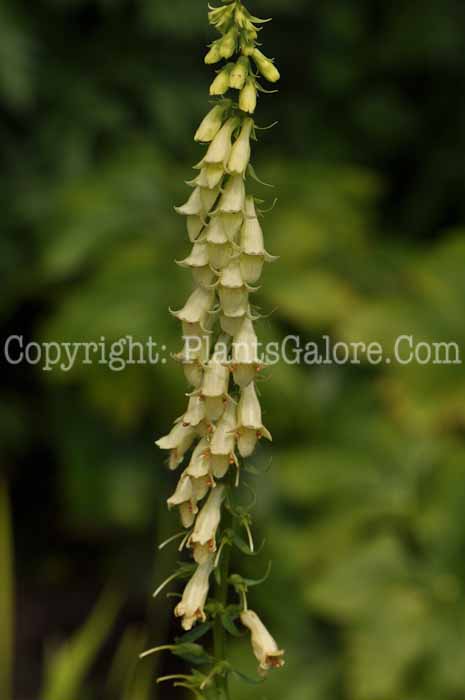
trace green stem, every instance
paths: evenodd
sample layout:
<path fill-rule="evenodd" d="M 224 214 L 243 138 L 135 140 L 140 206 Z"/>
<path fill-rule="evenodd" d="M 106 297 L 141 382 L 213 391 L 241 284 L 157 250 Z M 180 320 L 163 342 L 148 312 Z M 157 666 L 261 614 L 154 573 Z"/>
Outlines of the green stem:
<path fill-rule="evenodd" d="M 228 595 L 228 582 L 231 548 L 227 545 L 223 550 L 222 556 L 219 564 L 220 568 L 220 581 L 217 585 L 216 597 L 218 602 L 223 606 L 226 606 Z M 226 638 L 220 615 L 216 615 L 213 631 L 214 653 L 216 662 L 225 660 L 226 656 Z M 220 676 L 218 679 L 218 685 L 220 692 L 220 697 L 224 697 L 226 700 L 230 700 L 228 681 L 227 676 Z"/>

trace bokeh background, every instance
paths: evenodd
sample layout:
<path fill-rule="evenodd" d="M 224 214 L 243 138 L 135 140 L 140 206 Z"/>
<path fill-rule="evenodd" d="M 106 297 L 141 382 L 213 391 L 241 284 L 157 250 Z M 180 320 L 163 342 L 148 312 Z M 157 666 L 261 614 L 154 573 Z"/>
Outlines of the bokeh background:
<path fill-rule="evenodd" d="M 276 191 L 257 186 L 256 195 L 279 202 L 265 224 L 268 249 L 281 259 L 267 270 L 258 301 L 271 315 L 259 325 L 262 338 L 278 339 L 291 332 L 307 340 L 377 340 L 389 347 L 402 332 L 427 341 L 457 341 L 464 349 L 465 5 L 457 0 L 385 1 L 375 0 L 249 0 L 252 13 L 275 18 L 263 33 L 266 54 L 276 56 L 283 76 L 278 94 L 261 97 L 257 115 L 261 126 L 279 120 L 275 129 L 260 132 L 255 169 Z M 258 462 L 272 467 L 258 482 L 257 539 L 266 538 L 265 552 L 246 566 L 259 575 L 273 559 L 273 575 L 251 598 L 287 651 L 287 666 L 262 687 L 233 686 L 234 700 L 462 700 L 465 696 L 465 378 L 463 366 L 277 366 L 261 387 L 266 423 L 274 435 L 274 447 L 262 447 Z M 180 306 L 190 286 L 189 276 L 171 262 L 188 254 L 183 222 L 171 208 L 184 200 L 191 167 L 202 151 L 191 136 L 207 107 L 211 69 L 202 65 L 203 50 L 211 36 L 206 21 L 207 2 L 196 0 L 5 0 L 0 8 L 1 276 L 0 312 L 4 337 L 19 332 L 27 340 L 87 341 L 153 337 L 178 350 L 178 325 L 166 308 Z M 164 502 L 174 483 L 153 443 L 183 410 L 185 385 L 177 364 L 134 366 L 118 373 L 101 366 L 77 366 L 72 372 L 44 372 L 33 366 L 5 367 L 0 406 L 2 455 L 0 493 L 0 695 L 3 700 L 146 700 L 184 697 L 154 684 L 155 675 L 183 667 L 165 655 L 137 664 L 138 651 L 172 638 L 179 630 L 170 617 L 171 600 L 150 603 L 150 595 L 178 558 L 172 547 L 157 553 L 155 544 L 177 530 L 176 515 L 166 513 Z M 246 639 L 230 650 L 241 668 L 252 674 L 255 666 Z"/>

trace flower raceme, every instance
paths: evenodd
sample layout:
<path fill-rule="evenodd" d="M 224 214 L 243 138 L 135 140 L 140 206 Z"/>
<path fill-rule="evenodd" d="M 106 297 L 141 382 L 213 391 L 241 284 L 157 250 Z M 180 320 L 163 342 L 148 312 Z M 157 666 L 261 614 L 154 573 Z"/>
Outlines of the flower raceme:
<path fill-rule="evenodd" d="M 185 220 L 191 248 L 177 264 L 192 272 L 193 290 L 181 308 L 171 312 L 181 324 L 185 344 L 176 357 L 182 366 L 189 388 L 187 407 L 167 435 L 157 440 L 158 447 L 167 451 L 170 470 L 182 468 L 172 495 L 167 500 L 168 507 L 178 509 L 183 529 L 181 547 L 192 554 L 193 563 L 184 566 L 164 583 L 189 573 L 190 578 L 174 611 L 185 631 L 211 617 L 215 647 L 212 671 L 196 686 L 200 673 L 182 677 L 183 683 L 201 697 L 203 688 L 212 684 L 219 692 L 226 686 L 229 664 L 222 656 L 224 630 L 221 621 L 226 612 L 232 587 L 239 598 L 234 615 L 251 633 L 252 648 L 263 672 L 283 665 L 283 653 L 256 614 L 247 608 L 247 585 L 239 575 L 229 576 L 227 550 L 237 541 L 236 528 L 245 527 L 253 550 L 248 511 L 234 507 L 235 491 L 239 487 L 242 462 L 253 454 L 260 438 L 273 439 L 263 423 L 257 383 L 263 366 L 257 355 L 258 340 L 254 322 L 260 317 L 252 300 L 265 265 L 276 260 L 265 248 L 263 232 L 254 196 L 248 191 L 248 175 L 255 176 L 250 166 L 252 141 L 256 139 L 255 112 L 261 77 L 274 84 L 279 78 L 277 67 L 255 45 L 263 21 L 251 15 L 240 0 L 223 0 L 223 5 L 210 11 L 209 20 L 221 36 L 209 46 L 204 63 L 217 66 L 217 73 L 210 87 L 210 95 L 218 98 L 195 132 L 195 141 L 205 145 L 204 156 L 194 168 L 197 174 L 188 184 L 193 189 L 186 202 L 175 209 Z M 218 585 L 218 599 L 210 593 L 210 579 L 213 571 Z M 188 341 L 199 340 L 194 346 Z"/>

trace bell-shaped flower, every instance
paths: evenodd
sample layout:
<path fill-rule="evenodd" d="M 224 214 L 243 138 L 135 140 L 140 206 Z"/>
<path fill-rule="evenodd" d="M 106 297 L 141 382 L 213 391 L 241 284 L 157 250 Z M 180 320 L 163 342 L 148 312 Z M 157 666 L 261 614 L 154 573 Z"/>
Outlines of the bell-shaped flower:
<path fill-rule="evenodd" d="M 212 553 L 203 564 L 198 565 L 197 569 L 187 584 L 180 602 L 175 609 L 175 615 L 182 618 L 182 626 L 184 630 L 190 630 L 197 621 L 205 622 L 206 618 L 204 611 L 204 607 L 208 596 L 209 588 L 209 578 L 213 568 L 214 560 L 214 556 Z"/>
<path fill-rule="evenodd" d="M 233 337 L 238 333 L 241 326 L 243 322 L 244 318 L 243 316 L 235 317 L 229 317 L 222 314 L 219 319 L 221 328 L 223 332 Z"/>
<path fill-rule="evenodd" d="M 251 196 L 247 196 L 246 201 L 246 213 L 241 230 L 240 241 L 241 256 L 240 261 L 241 272 L 244 280 L 249 284 L 257 282 L 260 278 L 264 262 L 272 262 L 277 258 L 269 254 L 265 249 L 264 245 L 263 232 L 255 210 L 254 198 Z"/>
<path fill-rule="evenodd" d="M 218 291 L 222 313 L 224 317 L 236 318 L 243 317 L 247 312 L 249 304 L 249 297 L 247 288 L 245 286 L 237 288 L 219 286 Z"/>
<path fill-rule="evenodd" d="M 225 186 L 218 205 L 217 211 L 225 213 L 236 213 L 244 211 L 245 203 L 245 188 L 244 181 L 241 175 L 233 175 L 228 180 Z"/>
<path fill-rule="evenodd" d="M 217 486 L 211 490 L 208 498 L 197 517 L 192 535 L 189 539 L 189 545 L 197 543 L 201 545 L 208 544 L 212 552 L 216 551 L 216 534 L 221 518 L 221 506 L 224 496 L 224 486 Z"/>
<path fill-rule="evenodd" d="M 168 500 L 168 506 L 178 505 L 182 524 L 186 528 L 190 528 L 193 524 L 196 516 L 199 510 L 197 503 L 203 499 L 213 485 L 213 481 L 210 475 L 203 476 L 198 478 L 190 477 L 185 469 L 182 475 L 177 488 L 173 495 Z"/>
<path fill-rule="evenodd" d="M 175 506 L 178 506 L 191 500 L 193 493 L 192 481 L 188 474 L 184 471 L 179 480 L 176 488 L 173 494 L 168 498 L 167 503 L 170 509 Z"/>
<path fill-rule="evenodd" d="M 190 397 L 187 410 L 181 418 L 183 425 L 197 427 L 205 418 L 205 407 L 204 402 L 201 397 L 197 395 L 194 395 Z"/>
<path fill-rule="evenodd" d="M 220 41 L 215 41 L 211 46 L 208 52 L 205 56 L 204 60 L 205 64 L 210 65 L 214 64 L 218 62 L 222 59 L 222 55 L 220 49 Z"/>
<path fill-rule="evenodd" d="M 241 396 L 239 401 L 237 414 L 238 432 L 238 448 L 242 457 L 248 457 L 253 453 L 258 439 L 265 436 L 268 440 L 272 440 L 271 435 L 267 429 L 263 426 L 261 408 L 256 392 L 255 384 L 252 382 L 242 389 Z"/>
<path fill-rule="evenodd" d="M 221 220 L 222 226 L 225 233 L 228 239 L 233 242 L 235 240 L 243 222 L 243 216 L 242 212 L 236 212 L 230 213 L 222 212 L 218 214 L 218 215 Z"/>
<path fill-rule="evenodd" d="M 180 261 L 176 261 L 179 266 L 184 267 L 190 267 L 196 284 L 206 287 L 210 286 L 214 280 L 215 276 L 209 266 L 209 260 L 207 244 L 200 242 L 194 244 L 191 254 L 185 259 Z"/>
<path fill-rule="evenodd" d="M 209 264 L 215 269 L 219 269 L 223 267 L 229 262 L 232 251 L 231 245 L 224 229 L 221 216 L 217 215 L 212 217 L 202 240 L 206 241 L 207 247 L 207 252 Z"/>
<path fill-rule="evenodd" d="M 202 438 L 196 446 L 192 454 L 188 467 L 186 468 L 186 472 L 188 475 L 197 479 L 206 476 L 210 473 L 210 454 L 209 443 L 206 438 Z"/>
<path fill-rule="evenodd" d="M 256 613 L 251 610 L 246 610 L 241 613 L 240 617 L 242 624 L 250 630 L 251 636 L 251 641 L 254 654 L 259 663 L 259 672 L 265 673 L 270 669 L 282 667 L 285 663 L 283 658 L 284 650 L 279 649 L 277 644 Z"/>
<path fill-rule="evenodd" d="M 249 78 L 246 82 L 240 93 L 239 98 L 239 108 L 243 111 L 252 114 L 255 112 L 257 101 L 257 90 L 255 82 L 253 78 Z"/>
<path fill-rule="evenodd" d="M 243 321 L 239 330 L 233 339 L 231 365 L 233 372 L 235 383 L 244 388 L 254 380 L 257 373 L 263 365 L 258 356 L 258 341 L 252 321 L 246 316 Z"/>
<path fill-rule="evenodd" d="M 193 243 L 197 240 L 201 232 L 205 225 L 205 221 L 201 216 L 197 215 L 188 215 L 186 219 L 187 223 L 187 229 L 189 240 Z"/>
<path fill-rule="evenodd" d="M 218 164 L 204 165 L 202 160 L 195 168 L 200 169 L 200 173 L 192 180 L 186 182 L 187 185 L 194 187 L 198 187 L 212 190 L 218 187 L 225 173 L 225 170 L 223 164 Z"/>
<path fill-rule="evenodd" d="M 192 501 L 187 501 L 180 504 L 179 511 L 181 522 L 184 528 L 188 529 L 193 526 L 198 509 L 193 507 Z"/>
<path fill-rule="evenodd" d="M 215 296 L 214 291 L 210 289 L 206 289 L 202 287 L 197 287 L 192 293 L 183 308 L 176 312 L 171 312 L 175 317 L 184 322 L 191 324 L 199 324 L 203 327 L 214 302 Z"/>
<path fill-rule="evenodd" d="M 175 207 L 175 211 L 179 214 L 191 217 L 200 217 L 200 219 L 204 219 L 210 210 L 217 198 L 219 190 L 218 188 L 210 189 L 197 186 L 193 190 L 185 204 L 179 207 Z"/>
<path fill-rule="evenodd" d="M 238 32 L 237 33 L 237 28 L 233 26 L 219 41 L 219 49 L 221 57 L 226 60 L 232 57 L 236 49 Z"/>
<path fill-rule="evenodd" d="M 244 120 L 239 137 L 237 138 L 232 147 L 226 170 L 231 174 L 244 175 L 250 160 L 251 151 L 250 142 L 251 133 L 254 123 L 252 119 L 248 118 Z"/>
<path fill-rule="evenodd" d="M 233 63 L 229 63 L 219 72 L 211 84 L 209 92 L 211 96 L 219 96 L 224 94 L 229 90 L 230 76 L 231 71 L 235 65 Z"/>
<path fill-rule="evenodd" d="M 271 59 L 267 58 L 259 49 L 255 48 L 252 53 L 252 57 L 256 64 L 258 69 L 263 76 L 270 82 L 277 82 L 280 78 L 280 74 L 278 70 Z"/>
<path fill-rule="evenodd" d="M 182 267 L 197 267 L 199 268 L 208 265 L 208 252 L 206 244 L 201 242 L 196 242 L 193 246 L 192 250 L 189 256 L 184 259 L 180 261 L 176 261 L 177 264 Z"/>
<path fill-rule="evenodd" d="M 205 164 L 203 160 L 194 168 L 200 169 L 199 175 L 193 180 L 187 182 L 188 185 L 197 186 L 208 189 L 215 189 L 220 183 L 225 173 L 225 169 L 223 163 Z"/>
<path fill-rule="evenodd" d="M 246 80 L 248 76 L 250 65 L 249 60 L 247 56 L 241 56 L 233 67 L 230 71 L 229 76 L 229 87 L 240 90 L 244 87 Z"/>
<path fill-rule="evenodd" d="M 208 143 L 212 141 L 220 129 L 222 125 L 226 109 L 229 107 L 229 104 L 220 104 L 215 106 L 214 106 L 204 118 L 198 128 L 194 137 L 195 141 Z"/>
<path fill-rule="evenodd" d="M 189 449 L 194 441 L 197 434 L 196 429 L 192 426 L 184 426 L 181 420 L 180 422 L 175 423 L 169 434 L 157 440 L 155 444 L 161 449 L 166 450 L 170 450 L 170 459 L 169 463 L 170 469 L 175 469 L 182 461 L 185 454 Z"/>
<path fill-rule="evenodd" d="M 248 292 L 256 290 L 249 286 L 243 280 L 239 262 L 237 259 L 233 259 L 227 266 L 220 271 L 218 293 L 222 312 L 225 317 L 243 317 L 247 311 L 248 305 Z"/>
<path fill-rule="evenodd" d="M 220 164 L 226 166 L 231 152 L 232 146 L 231 141 L 232 135 L 239 123 L 238 117 L 231 117 L 226 121 L 210 144 L 206 154 L 201 162 L 201 165 L 216 165 Z"/>
<path fill-rule="evenodd" d="M 234 453 L 236 425 L 236 407 L 233 401 L 229 400 L 225 408 L 224 413 L 214 429 L 210 444 L 211 460 L 211 467 L 214 478 L 222 478 L 228 470 L 230 464 L 235 461 Z"/>

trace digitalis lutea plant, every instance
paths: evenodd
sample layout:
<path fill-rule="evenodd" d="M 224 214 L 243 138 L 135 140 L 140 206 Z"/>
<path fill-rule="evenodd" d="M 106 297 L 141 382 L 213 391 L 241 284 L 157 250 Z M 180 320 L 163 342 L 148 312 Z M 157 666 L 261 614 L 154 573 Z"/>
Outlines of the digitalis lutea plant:
<path fill-rule="evenodd" d="M 284 664 L 283 653 L 254 610 L 247 609 L 248 587 L 261 583 L 229 571 L 230 550 L 235 545 L 243 554 L 254 554 L 250 509 L 235 505 L 234 493 L 240 482 L 240 475 L 261 437 L 271 441 L 271 435 L 263 423 L 256 383 L 261 368 L 254 322 L 259 318 L 252 301 L 265 264 L 276 260 L 266 250 L 255 199 L 246 189 L 248 176 L 256 177 L 250 163 L 252 142 L 256 131 L 254 119 L 258 91 L 266 92 L 259 79 L 274 83 L 280 78 L 275 64 L 258 49 L 257 40 L 263 21 L 251 15 L 240 0 L 224 0 L 222 7 L 210 8 L 209 22 L 221 35 L 210 46 L 204 63 L 219 65 L 210 89 L 210 95 L 217 99 L 195 133 L 195 141 L 206 144 L 204 156 L 196 166 L 190 197 L 175 210 L 186 219 L 187 233 L 192 246 L 189 255 L 177 264 L 192 271 L 194 289 L 182 308 L 172 312 L 182 325 L 184 347 L 176 357 L 182 366 L 190 388 L 187 408 L 168 434 L 157 441 L 157 445 L 168 452 L 169 468 L 181 471 L 175 490 L 168 500 L 168 508 L 178 508 L 183 530 L 161 546 L 182 537 L 179 549 L 189 551 L 193 562 L 184 564 L 157 589 L 155 596 L 174 579 L 187 579 L 181 598 L 173 610 L 185 633 L 172 644 L 147 651 L 141 656 L 166 649 L 194 665 L 192 673 L 159 678 L 158 682 L 170 680 L 191 690 L 198 698 L 229 697 L 228 680 L 230 673 L 245 678 L 228 663 L 225 652 L 225 633 L 237 635 L 248 630 L 261 675 Z M 209 652 L 197 642 L 212 630 L 214 648 Z"/>

